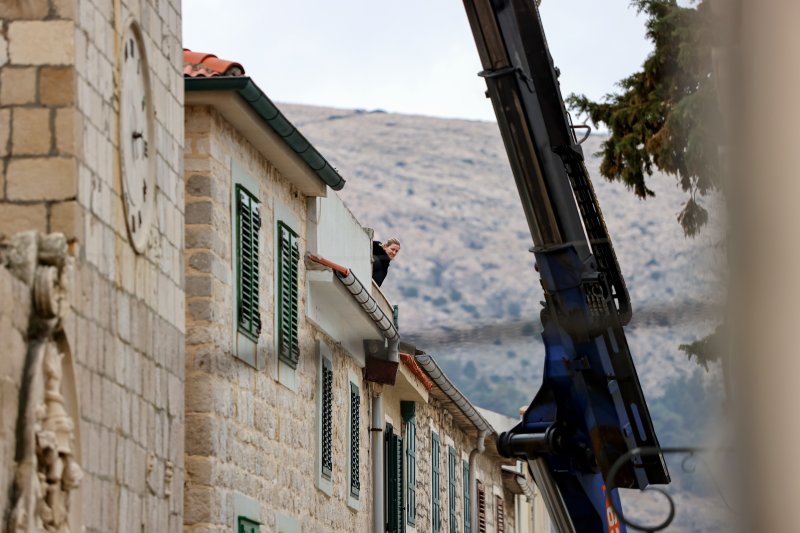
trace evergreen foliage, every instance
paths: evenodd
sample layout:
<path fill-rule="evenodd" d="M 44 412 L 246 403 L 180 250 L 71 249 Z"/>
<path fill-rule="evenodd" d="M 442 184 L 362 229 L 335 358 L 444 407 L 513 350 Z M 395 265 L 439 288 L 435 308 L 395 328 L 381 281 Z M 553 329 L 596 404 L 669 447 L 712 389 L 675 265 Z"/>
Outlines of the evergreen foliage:
<path fill-rule="evenodd" d="M 647 36 L 655 46 L 639 71 L 619 82 L 622 93 L 606 95 L 603 102 L 594 102 L 582 95 L 571 95 L 567 100 L 573 109 L 586 114 L 595 125 L 602 123 L 608 126 L 610 135 L 601 148 L 601 174 L 608 179 L 621 181 L 641 199 L 655 194 L 647 186 L 646 177 L 652 176 L 653 167 L 676 177 L 681 188 L 689 195 L 677 218 L 686 236 L 694 237 L 708 221 L 708 213 L 698 198 L 720 187 L 717 131 L 720 124 L 717 90 L 712 72 L 712 47 L 716 33 L 709 0 L 694 0 L 695 6 L 679 6 L 676 0 L 632 0 L 631 5 L 646 15 Z M 708 371 L 708 362 L 718 359 L 717 341 L 721 336 L 721 325 L 714 333 L 696 342 L 681 345 L 680 349 Z"/>
<path fill-rule="evenodd" d="M 602 102 L 593 102 L 583 95 L 571 95 L 567 100 L 571 108 L 587 115 L 595 125 L 602 123 L 609 127 L 610 135 L 601 148 L 601 174 L 608 179 L 621 181 L 641 199 L 655 194 L 647 185 L 647 177 L 652 175 L 654 167 L 677 178 L 679 185 L 690 195 L 677 218 L 687 236 L 694 236 L 707 223 L 708 215 L 698 198 L 719 187 L 719 167 L 717 153 L 716 126 L 719 122 L 716 90 L 712 73 L 711 47 L 714 33 L 709 0 L 702 0 L 694 6 L 680 7 L 675 0 L 632 0 L 631 5 L 647 16 L 647 37 L 654 43 L 654 49 L 644 62 L 642 69 L 619 82 L 622 93 L 606 95 Z"/>
<path fill-rule="evenodd" d="M 717 326 L 714 332 L 706 337 L 688 344 L 680 344 L 679 349 L 685 353 L 690 360 L 694 357 L 697 363 L 707 371 L 709 370 L 709 363 L 717 361 L 723 348 L 721 344 L 725 339 L 724 323 Z"/>

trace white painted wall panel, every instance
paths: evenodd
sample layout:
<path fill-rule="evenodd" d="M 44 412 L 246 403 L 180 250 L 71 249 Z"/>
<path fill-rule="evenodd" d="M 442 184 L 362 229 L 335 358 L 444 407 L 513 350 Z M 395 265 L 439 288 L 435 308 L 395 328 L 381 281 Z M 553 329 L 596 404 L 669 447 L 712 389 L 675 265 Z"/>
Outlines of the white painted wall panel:
<path fill-rule="evenodd" d="M 308 230 L 309 234 L 307 240 L 310 251 L 329 260 L 351 269 L 354 273 L 365 286 L 369 286 L 371 278 L 371 241 L 369 235 L 335 192 L 329 188 L 326 198 L 310 198 L 308 211 L 309 221 Z"/>

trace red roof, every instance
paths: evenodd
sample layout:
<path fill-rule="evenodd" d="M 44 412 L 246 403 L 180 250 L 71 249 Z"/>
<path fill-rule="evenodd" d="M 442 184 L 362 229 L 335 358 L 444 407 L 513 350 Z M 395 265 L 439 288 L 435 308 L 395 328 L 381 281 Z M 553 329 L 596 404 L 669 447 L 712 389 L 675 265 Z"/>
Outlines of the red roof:
<path fill-rule="evenodd" d="M 216 56 L 212 54 L 201 52 L 195 52 L 188 49 L 183 49 L 183 58 L 184 66 L 183 70 L 184 76 L 193 77 L 236 76 L 243 76 L 245 72 L 241 64 L 236 62 L 220 59 Z"/>
<path fill-rule="evenodd" d="M 421 383 L 426 390 L 429 391 L 433 388 L 433 383 L 411 354 L 400 352 L 400 356 L 401 360 L 409 369 Z"/>

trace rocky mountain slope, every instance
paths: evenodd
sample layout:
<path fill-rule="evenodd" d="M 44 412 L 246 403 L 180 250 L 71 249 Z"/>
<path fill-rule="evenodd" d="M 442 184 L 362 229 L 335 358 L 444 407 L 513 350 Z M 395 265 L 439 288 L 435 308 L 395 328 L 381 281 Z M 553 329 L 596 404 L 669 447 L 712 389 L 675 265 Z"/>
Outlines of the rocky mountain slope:
<path fill-rule="evenodd" d="M 532 244 L 496 124 L 492 123 L 283 104 L 280 108 L 349 181 L 340 194 L 363 225 L 374 228 L 377 239 L 398 236 L 403 247 L 383 287 L 392 302 L 400 305 L 400 326 L 403 336 L 441 359 L 460 386 L 468 390 L 480 379 L 531 395 L 540 379 L 542 351 L 538 313 L 541 292 L 529 248 Z M 627 332 L 646 393 L 660 395 L 666 381 L 694 368 L 677 346 L 703 336 L 714 326 L 709 314 L 720 293 L 715 280 L 720 265 L 715 264 L 714 232 L 707 232 L 695 239 L 685 239 L 675 218 L 685 197 L 670 176 L 656 176 L 651 185 L 657 196 L 642 202 L 618 183 L 610 183 L 598 177 L 598 159 L 591 155 L 598 150 L 603 137 L 593 136 L 583 145 L 588 165 L 631 294 L 635 317 Z M 493 401 L 488 406 L 509 411 L 507 402 Z"/>

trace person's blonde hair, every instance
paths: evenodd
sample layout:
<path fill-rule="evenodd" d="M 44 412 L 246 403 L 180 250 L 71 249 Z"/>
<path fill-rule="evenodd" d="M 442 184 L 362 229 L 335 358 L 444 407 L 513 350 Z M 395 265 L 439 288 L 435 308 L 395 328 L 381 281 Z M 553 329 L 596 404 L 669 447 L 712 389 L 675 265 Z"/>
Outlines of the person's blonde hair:
<path fill-rule="evenodd" d="M 393 237 L 388 239 L 385 243 L 382 244 L 383 248 L 387 248 L 393 244 L 397 244 L 398 246 L 402 246 L 401 245 L 400 241 L 396 238 Z"/>

